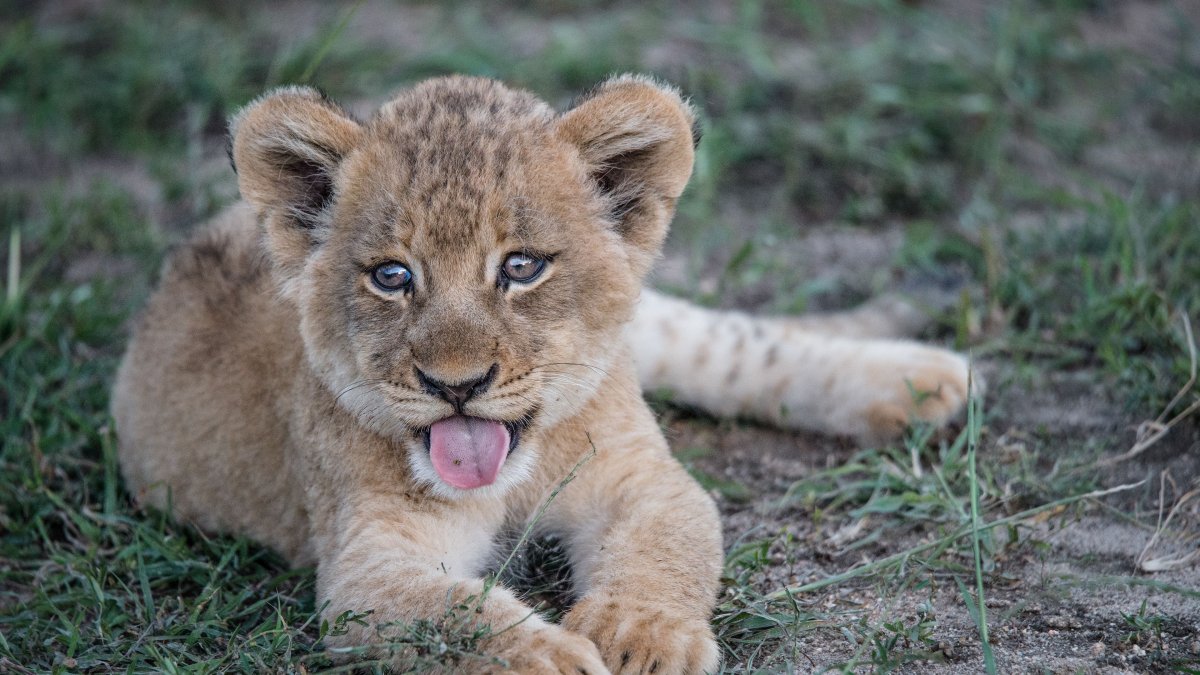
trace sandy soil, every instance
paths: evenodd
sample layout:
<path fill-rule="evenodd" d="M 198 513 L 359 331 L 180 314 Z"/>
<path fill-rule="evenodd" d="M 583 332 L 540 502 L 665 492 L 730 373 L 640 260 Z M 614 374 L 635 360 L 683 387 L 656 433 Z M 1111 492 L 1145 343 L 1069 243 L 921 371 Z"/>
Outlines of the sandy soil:
<path fill-rule="evenodd" d="M 1128 577 L 1200 591 L 1200 566 L 1193 564 L 1166 573 L 1138 573 L 1133 562 L 1153 533 L 1124 519 L 1119 513 L 1155 513 L 1158 506 L 1158 477 L 1165 469 L 1183 485 L 1200 473 L 1200 429 L 1184 428 L 1138 459 L 1112 467 L 1102 485 L 1113 486 L 1147 479 L 1146 487 L 1106 498 L 1107 509 L 1095 506 L 1062 514 L 1022 529 L 1021 542 L 1004 554 L 991 574 L 987 595 L 991 640 L 1001 672 L 1159 672 L 1148 652 L 1161 649 L 1160 656 L 1200 663 L 1200 600 L 1154 591 L 1153 587 L 1113 584 L 1112 577 Z M 847 459 L 854 449 L 838 440 L 680 418 L 668 426 L 675 448 L 710 447 L 716 452 L 691 460 L 698 468 L 746 486 L 753 499 L 742 503 L 715 494 L 724 514 L 726 542 L 786 533 L 795 538 L 789 554 L 756 582 L 762 591 L 814 581 L 919 544 L 928 533 L 908 533 L 843 555 L 835 544 L 853 523 L 841 518 L 814 526 L 809 513 L 774 508 L 790 484 L 812 471 Z M 1110 398 L 1067 373 L 1032 384 L 1003 384 L 993 389 L 990 400 L 1006 413 L 988 418 L 983 446 L 994 454 L 981 456 L 981 463 L 1003 460 L 1002 454 L 1023 435 L 1051 430 L 1056 439 L 1111 437 L 1133 440 L 1133 423 Z M 933 633 L 941 661 L 905 665 L 905 671 L 927 673 L 977 673 L 982 663 L 977 632 L 952 579 L 931 587 L 892 594 L 869 584 L 846 583 L 807 599 L 828 611 L 839 609 L 861 613 L 873 621 L 914 620 L 923 603 L 932 603 L 937 626 Z M 798 670 L 842 662 L 854 656 L 855 648 L 839 631 L 816 630 L 797 636 Z M 1125 617 L 1138 615 L 1145 601 L 1144 614 L 1168 616 L 1161 639 L 1138 644 Z M 1195 550 L 1200 514 L 1194 507 L 1176 531 L 1193 533 L 1193 537 L 1155 550 L 1180 555 Z M 1000 364 L 983 364 L 986 371 L 1002 368 Z"/>

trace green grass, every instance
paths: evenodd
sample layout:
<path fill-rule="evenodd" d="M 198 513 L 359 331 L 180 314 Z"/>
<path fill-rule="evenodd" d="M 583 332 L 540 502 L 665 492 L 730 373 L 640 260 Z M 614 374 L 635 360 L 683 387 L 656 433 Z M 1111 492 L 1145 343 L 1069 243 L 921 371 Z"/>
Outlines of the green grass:
<path fill-rule="evenodd" d="M 986 422 L 946 438 L 915 428 L 903 444 L 852 451 L 771 498 L 773 523 L 786 518 L 818 533 L 861 522 L 861 531 L 831 554 L 790 529 L 750 531 L 728 544 L 724 593 L 713 621 L 730 669 L 892 670 L 919 660 L 984 666 L 987 627 L 1003 620 L 984 603 L 1009 558 L 1044 554 L 1027 519 L 1068 517 L 1095 501 L 1081 496 L 1114 484 L 1094 463 L 1099 454 L 1122 451 L 1121 439 L 1046 428 L 1022 434 L 1018 452 L 999 443 L 1018 401 L 1012 392 L 1045 385 L 1049 373 L 1070 373 L 1113 395 L 1128 423 L 1154 418 L 1187 379 L 1190 364 L 1178 314 L 1200 311 L 1200 193 L 1184 167 L 1151 160 L 1200 140 L 1194 114 L 1200 95 L 1198 28 L 1180 13 L 1158 56 L 1086 37 L 1085 24 L 1110 18 L 1117 3 L 1038 0 L 986 4 L 971 20 L 943 13 L 930 3 L 893 0 L 734 2 L 708 14 L 661 2 L 607 6 L 533 0 L 508 6 L 472 3 L 397 9 L 405 18 L 357 24 L 351 5 L 280 17 L 241 3 L 109 3 L 70 11 L 55 3 L 0 2 L 0 136 L 18 149 L 0 162 L 0 281 L 0 669 L 16 672 L 261 672 L 334 667 L 320 640 L 345 626 L 320 624 L 313 603 L 313 570 L 294 570 L 250 541 L 208 536 L 132 506 L 118 475 L 106 396 L 130 321 L 149 291 L 163 250 L 233 197 L 233 173 L 220 169 L 225 117 L 256 94 L 280 83 L 309 81 L 341 99 L 373 99 L 424 76 L 452 72 L 490 75 L 530 88 L 559 105 L 613 71 L 651 71 L 679 84 L 694 99 L 706 127 L 693 182 L 681 205 L 670 249 L 687 263 L 670 287 L 703 302 L 788 311 L 839 305 L 893 285 L 902 273 L 938 277 L 949 270 L 965 278 L 960 302 L 931 332 L 997 367 Z M 828 225 L 873 238 L 896 230 L 903 241 L 894 258 L 864 279 L 848 280 L 816 264 L 794 245 L 810 225 Z M 948 588 L 977 616 L 976 652 L 948 654 L 939 641 L 947 620 L 929 602 L 913 610 L 901 598 Z M 451 650 L 468 659 L 477 635 L 455 632 L 451 607 L 440 621 L 394 627 L 396 643 L 430 660 Z M 764 507 L 759 490 L 702 468 L 715 453 L 697 445 L 681 453 L 696 477 L 734 509 Z M 1163 647 L 1174 618 L 1139 611 L 1125 617 L 1128 644 Z M 561 595 L 561 564 L 531 557 L 531 597 Z M 825 599 L 827 593 L 875 592 L 890 610 L 880 617 Z M 816 550 L 826 574 L 781 582 L 778 573 Z M 1113 583 L 1184 597 L 1196 589 L 1151 579 L 1121 578 Z M 803 649 L 814 633 L 842 650 L 817 665 Z"/>

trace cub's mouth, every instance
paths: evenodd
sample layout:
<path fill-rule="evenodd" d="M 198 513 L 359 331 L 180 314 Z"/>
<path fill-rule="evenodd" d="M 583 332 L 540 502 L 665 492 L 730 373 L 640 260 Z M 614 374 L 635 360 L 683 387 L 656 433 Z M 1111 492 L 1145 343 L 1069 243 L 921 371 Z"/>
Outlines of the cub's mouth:
<path fill-rule="evenodd" d="M 460 415 L 452 415 L 433 424 L 423 432 L 424 442 L 434 469 L 440 478 L 448 484 L 458 489 L 475 489 L 494 483 L 507 457 L 517 447 L 522 430 L 527 426 L 527 422 L 507 422 Z"/>

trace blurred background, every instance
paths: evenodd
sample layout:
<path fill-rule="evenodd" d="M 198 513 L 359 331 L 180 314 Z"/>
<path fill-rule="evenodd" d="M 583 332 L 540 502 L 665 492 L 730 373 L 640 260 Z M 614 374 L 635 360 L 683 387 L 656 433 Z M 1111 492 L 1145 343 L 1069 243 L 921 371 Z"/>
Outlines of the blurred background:
<path fill-rule="evenodd" d="M 130 321 L 151 287 L 163 251 L 237 197 L 225 150 L 225 119 L 258 93 L 284 83 L 310 83 L 365 117 L 399 87 L 443 73 L 491 76 L 536 92 L 558 108 L 613 72 L 649 72 L 679 86 L 699 110 L 705 134 L 655 285 L 705 304 L 773 314 L 845 308 L 883 291 L 903 291 L 939 312 L 927 339 L 971 352 L 991 384 L 984 441 L 995 461 L 982 480 L 987 512 L 1001 514 L 1124 479 L 1156 480 L 1115 507 L 1137 522 L 1159 506 L 1158 470 L 1170 467 L 1181 494 L 1197 475 L 1198 426 L 1187 415 L 1144 462 L 1107 474 L 1087 470 L 1100 455 L 1127 450 L 1141 421 L 1167 421 L 1197 401 L 1187 321 L 1200 303 L 1200 0 L 799 0 L 416 2 L 138 2 L 0 0 L 0 434 L 0 667 L 101 670 L 114 664 L 272 668 L 313 647 L 311 580 L 246 542 L 214 541 L 130 507 L 116 477 L 106 391 Z M 792 547 L 869 512 L 915 537 L 929 524 L 961 521 L 960 501 L 878 509 L 877 495 L 923 494 L 932 479 L 915 464 L 891 483 L 848 486 L 846 477 L 812 473 L 854 456 L 864 475 L 911 456 L 946 465 L 946 446 L 917 443 L 860 457 L 843 443 L 712 421 L 663 407 L 664 421 L 683 457 L 722 503 L 733 543 L 768 522 L 763 559 L 731 556 L 730 582 L 750 595 L 849 567 L 855 562 L 809 546 L 782 555 L 777 534 L 787 527 Z M 865 662 L 884 626 L 743 601 L 718 619 L 731 665 L 753 664 L 765 630 L 775 645 L 798 626 L 839 626 L 857 639 L 822 664 L 885 666 L 904 646 L 953 664 L 911 602 L 905 606 L 916 630 Z M 755 494 L 791 498 L 788 516 L 762 516 Z M 762 454 L 747 447 L 780 453 L 757 472 L 742 467 Z M 948 494 L 965 495 L 965 475 L 948 473 Z M 794 560 L 822 557 L 828 565 L 797 571 Z M 987 549 L 993 568 L 1010 541 Z M 863 550 L 892 553 L 878 537 Z M 776 663 L 810 663 L 788 651 Z M 1198 588 L 1194 574 L 1172 583 Z"/>

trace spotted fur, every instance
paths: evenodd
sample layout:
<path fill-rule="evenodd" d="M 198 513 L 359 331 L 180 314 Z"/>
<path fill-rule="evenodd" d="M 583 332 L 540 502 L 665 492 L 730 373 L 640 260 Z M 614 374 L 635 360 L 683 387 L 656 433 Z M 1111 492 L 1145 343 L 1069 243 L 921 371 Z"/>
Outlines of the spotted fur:
<path fill-rule="evenodd" d="M 968 396 L 968 362 L 962 355 L 902 339 L 925 325 L 925 313 L 898 297 L 884 298 L 852 312 L 792 319 L 752 317 L 738 312 L 712 311 L 649 291 L 643 293 L 634 320 L 627 326 L 626 337 L 632 348 L 642 386 L 648 391 L 667 390 L 682 401 L 719 416 L 741 416 L 785 427 L 852 437 L 865 444 L 895 439 L 913 422 L 922 421 L 942 426 L 959 414 Z M 982 381 L 976 380 L 973 393 L 982 393 Z"/>

